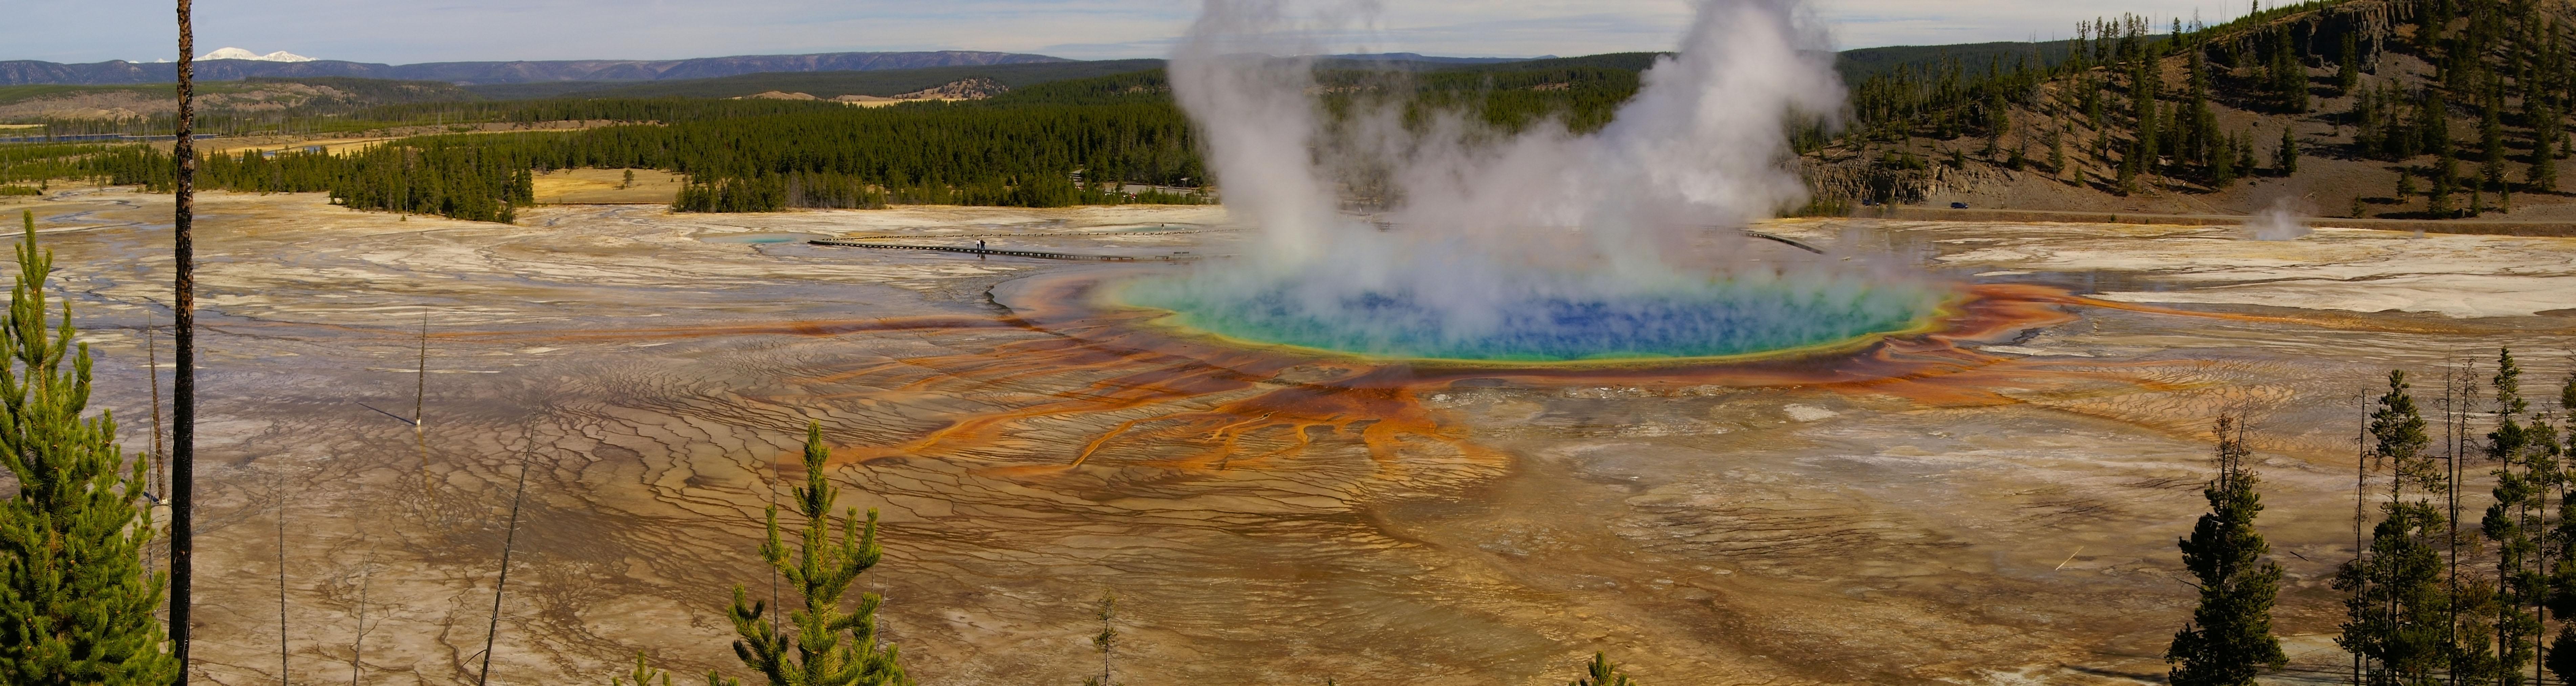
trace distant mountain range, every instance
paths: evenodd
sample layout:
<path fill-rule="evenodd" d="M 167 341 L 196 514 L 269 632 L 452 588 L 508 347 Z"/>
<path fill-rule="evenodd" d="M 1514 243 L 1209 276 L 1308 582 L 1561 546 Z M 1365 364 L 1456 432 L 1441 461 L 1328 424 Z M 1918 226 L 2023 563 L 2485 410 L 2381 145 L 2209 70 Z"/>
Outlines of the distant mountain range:
<path fill-rule="evenodd" d="M 203 60 L 195 64 L 197 78 L 214 82 L 254 77 L 348 77 L 449 82 L 459 84 L 496 84 L 568 81 L 643 81 L 708 78 L 754 73 L 855 71 L 1062 62 L 1071 60 L 1041 55 L 971 51 L 937 51 L 933 52 L 869 52 L 740 56 L 671 60 L 589 60 L 425 63 L 394 65 L 333 60 L 279 61 L 275 57 Z M 175 64 L 116 61 L 70 64 L 25 60 L 0 61 L 0 85 L 64 84 L 77 85 L 164 83 L 176 81 Z M 235 57 L 232 53 L 219 51 L 208 56 Z"/>
<path fill-rule="evenodd" d="M 1408 52 L 1390 53 L 1369 53 L 1324 55 L 1319 59 L 1370 62 L 1408 62 L 1441 65 L 1463 65 L 1508 63 L 1552 59 L 1557 59 L 1556 55 L 1547 55 L 1531 58 L 1497 57 L 1465 57 L 1431 56 Z"/>
<path fill-rule="evenodd" d="M 283 51 L 277 51 L 265 54 L 261 54 L 237 47 L 224 47 L 196 58 L 201 61 L 231 59 L 282 62 L 309 62 L 315 59 Z"/>

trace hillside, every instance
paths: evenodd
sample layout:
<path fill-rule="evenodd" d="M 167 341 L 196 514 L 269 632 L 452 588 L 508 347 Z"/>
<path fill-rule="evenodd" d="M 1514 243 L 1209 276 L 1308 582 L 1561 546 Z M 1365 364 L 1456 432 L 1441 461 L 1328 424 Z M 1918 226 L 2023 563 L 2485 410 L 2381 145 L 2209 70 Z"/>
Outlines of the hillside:
<path fill-rule="evenodd" d="M 422 80 L 464 84 L 524 83 L 564 81 L 648 81 L 672 79 L 696 79 L 769 72 L 829 72 L 1063 62 L 1068 60 L 1040 55 L 973 51 L 935 51 L 931 52 L 870 52 L 737 56 L 671 60 L 591 60 L 448 62 L 396 65 L 330 60 L 283 62 L 242 59 L 207 60 L 196 62 L 197 78 L 203 81 L 228 81 L 259 77 L 351 77 L 400 80 Z M 119 60 L 99 63 L 67 64 L 27 60 L 0 61 L 0 86 L 45 84 L 74 85 L 174 83 L 174 63 L 135 63 Z"/>
<path fill-rule="evenodd" d="M 475 96 L 461 88 L 440 82 L 400 81 L 338 77 L 298 78 L 260 78 L 208 83 L 200 88 L 200 109 L 210 113 L 272 113 L 298 108 L 307 110 L 469 100 Z M 97 86 L 59 85 L 0 86 L 0 121 L 71 120 L 133 120 L 174 113 L 176 106 L 171 84 Z"/>
<path fill-rule="evenodd" d="M 586 98 L 649 98 L 662 97 L 727 98 L 748 96 L 769 91 L 809 93 L 824 99 L 842 95 L 890 97 L 973 79 L 987 79 L 1011 88 L 1072 79 L 1080 79 L 1159 68 L 1162 60 L 1081 61 L 936 67 L 897 70 L 796 73 L 760 73 L 701 79 L 671 80 L 642 83 L 596 83 L 569 91 L 545 92 L 534 84 L 501 86 L 470 86 L 466 90 L 494 99 L 516 99 L 573 95 Z"/>
<path fill-rule="evenodd" d="M 2473 217 L 2576 221 L 2576 197 L 2558 188 L 2568 166 L 2565 115 L 2576 95 L 2568 48 L 2576 11 L 2567 0 L 2347 0 L 2298 4 L 2220 25 L 2159 35 L 2137 18 L 2105 22 L 2068 46 L 2057 66 L 1956 63 L 1928 69 L 1900 68 L 1855 84 L 1855 128 L 1807 154 L 1808 173 L 1825 212 L 1878 203 L 2079 211 L 2246 214 L 2285 199 L 2316 215 L 2396 218 Z"/>
<path fill-rule="evenodd" d="M 2036 66 L 2054 67 L 2065 59 L 2076 41 L 2070 40 L 2035 42 L 2018 41 L 1922 46 L 1892 46 L 1846 50 L 1837 53 L 1836 70 L 1847 81 L 1857 81 L 1890 73 L 1902 68 L 1921 69 L 1952 62 L 1983 67 L 1991 63 L 2013 63 L 2026 59 Z"/>
<path fill-rule="evenodd" d="M 1801 213 L 1871 212 L 1888 205 L 2131 214 L 2244 215 L 2288 199 L 2309 214 L 2397 219 L 2475 216 L 2513 220 L 2576 220 L 2576 196 L 2560 190 L 2570 148 L 2566 113 L 2576 108 L 2576 0 L 2347 0 L 2289 5 L 2214 25 L 2154 25 L 2138 17 L 2098 20 L 2067 42 L 1870 49 L 1846 55 L 1842 68 L 1857 75 L 1845 116 L 1791 132 L 1816 201 Z M 606 151 L 567 165 L 688 170 L 702 186 L 725 182 L 766 189 L 783 172 L 824 174 L 818 182 L 935 195 L 1059 173 L 1161 186 L 1202 178 L 1188 131 L 1154 59 L 749 75 L 601 85 L 557 98 L 504 100 L 535 85 L 453 86 L 353 80 L 331 83 L 251 81 L 209 87 L 210 112 L 222 112 L 228 97 L 304 100 L 269 113 L 201 121 L 201 131 L 290 135 L 579 120 L 645 123 L 728 120 L 683 131 L 618 130 L 564 144 Z M 1364 100 L 1462 111 L 1505 132 L 1559 118 L 1577 132 L 1599 129 L 1636 90 L 1655 53 L 1626 53 L 1497 63 L 1387 64 L 1328 60 L 1317 64 L 1318 91 L 1334 111 Z M 627 139 L 710 134 L 721 126 L 737 132 L 841 132 L 868 140 L 864 154 L 906 159 L 918 153 L 888 128 L 1011 131 L 1028 150 L 1084 151 L 1000 174 L 961 168 L 892 175 L 890 164 L 851 165 L 782 157 L 776 166 L 713 170 L 692 159 L 633 156 Z M 0 91 L 0 107 L 65 98 L 164 99 L 153 87 L 24 86 Z M 871 115 L 824 103 L 739 97 L 862 101 L 904 95 L 994 96 L 953 105 L 904 104 Z M 1147 122 L 1157 131 L 1149 147 L 1093 149 L 1112 120 Z M 160 121 L 56 122 L 49 134 L 152 133 Z M 150 169 L 100 159 L 91 172 L 145 179 Z M 518 144 L 477 137 L 453 142 L 459 150 Z M 989 140 L 975 155 L 1007 156 Z M 330 109 L 352 97 L 378 104 Z M 1374 189 L 1354 187 L 1355 198 L 1381 197 Z"/>

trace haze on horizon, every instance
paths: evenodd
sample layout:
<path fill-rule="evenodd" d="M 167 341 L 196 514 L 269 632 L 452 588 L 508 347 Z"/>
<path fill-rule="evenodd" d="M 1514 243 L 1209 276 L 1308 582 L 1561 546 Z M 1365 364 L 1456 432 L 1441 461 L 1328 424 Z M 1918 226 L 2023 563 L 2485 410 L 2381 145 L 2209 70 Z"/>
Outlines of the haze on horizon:
<path fill-rule="evenodd" d="M 321 59 L 401 64 L 445 61 L 692 58 L 734 55 L 872 51 L 979 50 L 1043 54 L 1076 59 L 1164 57 L 1196 11 L 1196 3 L 1149 0 L 957 0 L 941 3 L 793 0 L 728 3 L 584 0 L 454 0 L 438 3 L 346 3 L 321 0 L 210 0 L 196 4 L 199 51 L 233 45 L 261 53 L 282 50 Z M 1684 0 L 1362 0 L 1380 9 L 1371 30 L 1328 38 L 1341 51 L 1520 57 L 1670 49 L 1687 21 L 1691 5 Z M 1841 48 L 2067 38 L 2078 21 L 2124 13 L 2217 20 L 2243 15 L 2247 6 L 2212 0 L 1960 0 L 1931 4 L 1916 0 L 1809 0 Z M 172 59 L 169 3 L 137 0 L 104 0 L 90 3 L 31 3 L 0 28 L 0 60 L 26 59 L 70 63 Z"/>

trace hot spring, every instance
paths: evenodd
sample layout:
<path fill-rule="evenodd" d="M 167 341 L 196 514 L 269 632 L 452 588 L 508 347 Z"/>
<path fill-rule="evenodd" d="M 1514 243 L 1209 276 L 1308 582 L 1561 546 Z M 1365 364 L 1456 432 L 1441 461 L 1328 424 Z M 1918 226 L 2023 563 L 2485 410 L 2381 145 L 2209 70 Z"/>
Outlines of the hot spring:
<path fill-rule="evenodd" d="M 1444 105 L 1408 73 L 1388 70 L 1354 82 L 1346 67 L 1310 56 L 1358 51 L 1314 42 L 1354 23 L 1345 12 L 1273 0 L 1210 0 L 1168 64 L 1171 91 L 1205 142 L 1206 160 L 1234 223 L 1258 230 L 1240 257 L 1177 276 L 1138 278 L 1101 292 L 1109 302 L 1170 312 L 1158 323 L 1234 341 L 1372 357 L 1502 363 L 1721 358 L 1840 348 L 1896 333 L 1931 329 L 1948 295 L 1922 277 L 1806 259 L 1786 263 L 1710 235 L 1713 227 L 1743 227 L 1809 200 L 1788 131 L 1833 126 L 1845 100 L 1826 39 L 1792 0 L 1712 0 L 1700 3 L 1679 47 L 1640 73 L 1638 90 L 1596 128 L 1579 128 L 1561 111 L 1520 128 L 1496 127 L 1469 106 Z"/>
<path fill-rule="evenodd" d="M 1743 227 L 1809 201 L 1788 131 L 1836 124 L 1845 99 L 1826 39 L 1791 0 L 1711 0 L 1700 4 L 1681 44 L 1638 75 L 1638 89 L 1593 130 L 1550 115 L 1517 130 L 1424 98 L 1427 86 L 1394 69 L 1347 86 L 1347 68 L 1313 56 L 1351 51 L 1313 42 L 1351 24 L 1345 12 L 1266 0 L 1210 0 L 1170 60 L 1171 96 L 1191 115 L 1232 220 L 1258 232 L 1239 259 L 1205 263 L 1179 276 L 1145 276 L 1099 291 L 1110 302 L 1171 312 L 1158 325 L 1240 342 L 1362 356 L 1512 364 L 1663 358 L 1730 358 L 1854 347 L 1885 335 L 1931 330 L 1950 294 L 1921 275 L 1833 260 L 1763 258 L 1753 246 L 1725 240 L 1712 227 Z"/>
<path fill-rule="evenodd" d="M 1217 268 L 1185 274 L 1134 278 L 1111 287 L 1105 295 L 1114 303 L 1171 312 L 1160 324 L 1249 344 L 1286 346 L 1368 357 L 1517 363 L 1732 357 L 1818 351 L 1927 328 L 1944 303 L 1946 295 L 1914 283 L 1877 283 L 1853 274 L 1753 272 L 1610 279 L 1577 272 L 1517 273 L 1507 282 L 1478 285 L 1479 306 L 1461 309 L 1444 287 L 1416 282 L 1369 287 L 1296 275 L 1245 278 Z"/>

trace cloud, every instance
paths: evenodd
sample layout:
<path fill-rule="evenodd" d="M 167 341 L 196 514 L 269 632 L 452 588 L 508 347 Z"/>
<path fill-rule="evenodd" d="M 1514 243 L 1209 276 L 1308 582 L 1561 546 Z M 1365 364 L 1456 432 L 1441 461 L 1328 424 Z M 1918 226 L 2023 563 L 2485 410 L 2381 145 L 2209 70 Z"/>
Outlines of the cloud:
<path fill-rule="evenodd" d="M 320 58 L 392 63 L 522 59 L 663 59 L 745 54 L 954 49 L 1030 52 L 1085 59 L 1163 56 L 1194 14 L 1197 4 L 1183 0 L 743 0 L 715 3 L 692 0 L 431 0 L 415 3 L 336 0 L 197 0 L 198 51 L 233 45 L 259 52 L 287 50 Z M 1483 56 L 1572 55 L 1671 48 L 1690 14 L 1684 0 L 1378 0 L 1373 21 L 1329 37 L 1338 49 Z M 1994 41 L 2067 36 L 2079 20 L 2127 12 L 2188 18 L 2197 5 L 2213 20 L 2243 14 L 2245 6 L 2180 0 L 1811 0 L 1842 47 Z M 169 3 L 141 0 L 24 3 L 0 29 L 0 58 L 70 62 L 166 59 L 175 55 Z"/>

